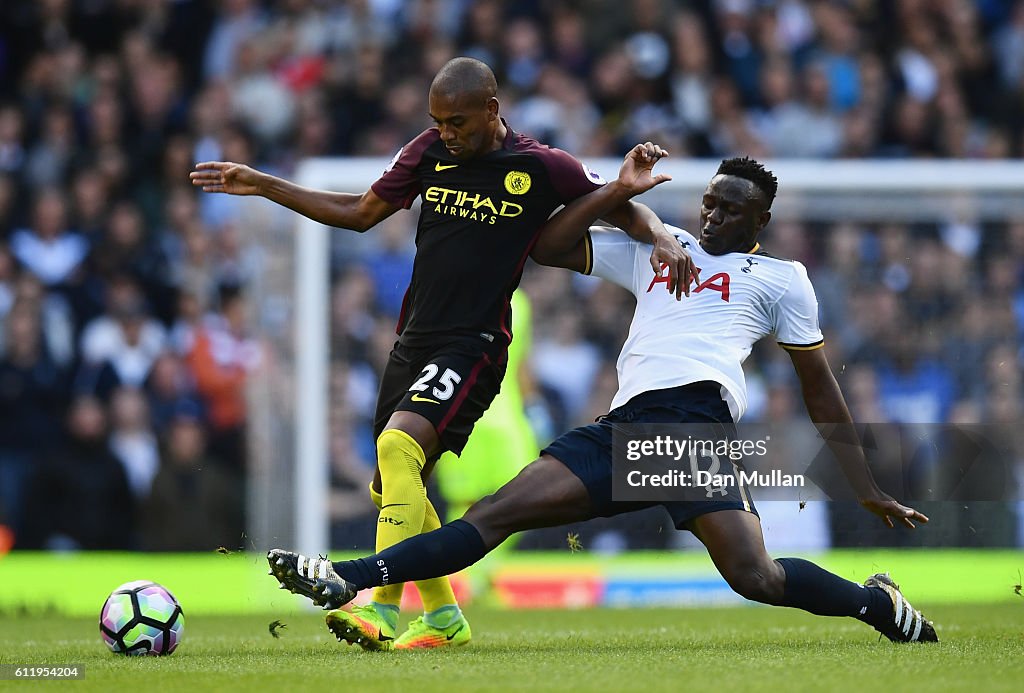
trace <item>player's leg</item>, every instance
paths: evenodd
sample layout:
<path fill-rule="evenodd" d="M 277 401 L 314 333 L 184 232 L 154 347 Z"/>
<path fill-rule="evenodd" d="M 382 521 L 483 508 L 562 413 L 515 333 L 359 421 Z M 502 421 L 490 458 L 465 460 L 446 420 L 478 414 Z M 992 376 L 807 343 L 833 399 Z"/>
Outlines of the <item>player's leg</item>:
<path fill-rule="evenodd" d="M 606 420 L 600 423 L 578 428 L 562 436 L 542 451 L 541 457 L 525 467 L 519 474 L 493 494 L 475 503 L 462 518 L 445 525 L 439 530 L 415 537 L 374 556 L 334 564 L 333 569 L 349 583 L 345 588 L 345 601 L 350 600 L 358 590 L 390 582 L 413 580 L 454 572 L 473 564 L 515 532 L 585 520 L 598 516 L 608 516 L 640 508 L 643 504 L 614 504 L 611 498 L 611 473 L 612 423 Z"/>
<path fill-rule="evenodd" d="M 421 595 L 421 600 L 428 610 L 424 616 L 416 620 L 428 626 L 427 631 L 433 628 L 446 628 L 459 621 L 464 621 L 449 580 L 446 575 L 415 583 Z M 398 609 L 386 604 L 371 602 L 368 606 L 354 606 L 349 616 L 353 621 L 366 620 L 360 627 L 364 634 L 372 635 L 374 623 L 385 615 L 392 627 L 397 623 Z M 440 528 L 441 522 L 437 512 L 427 496 L 425 503 L 425 514 L 420 533 L 425 533 Z M 379 511 L 384 504 L 382 494 L 374 488 L 375 484 L 380 487 L 379 472 L 369 489 L 371 498 Z M 467 623 L 458 637 L 459 645 L 469 640 L 469 629 Z M 396 648 L 402 639 L 408 640 L 417 634 L 408 630 L 395 642 Z M 371 648 L 374 644 L 371 636 L 361 640 L 359 644 Z M 397 591 L 400 600 L 404 583 L 387 587 Z M 429 616 L 434 617 L 434 623 L 423 622 L 423 618 Z M 445 623 L 437 623 L 438 617 L 445 618 Z M 357 640 L 363 638 L 363 634 L 355 636 Z M 431 635 L 427 632 L 418 635 Z"/>
<path fill-rule="evenodd" d="M 333 563 L 333 570 L 348 583 L 347 589 L 353 596 L 356 591 L 384 584 L 420 580 L 456 572 L 473 564 L 513 533 L 528 529 L 554 526 L 593 518 L 588 490 L 580 478 L 554 457 L 544 455 L 525 468 L 512 480 L 496 492 L 473 505 L 464 517 L 447 524 L 435 531 L 413 537 L 369 557 Z"/>
<path fill-rule="evenodd" d="M 379 509 L 375 549 L 380 551 L 422 531 L 427 520 L 427 499 L 424 482 L 427 456 L 437 450 L 438 440 L 432 424 L 424 418 L 411 412 L 393 412 L 377 437 L 377 470 L 370 489 L 371 498 Z M 396 641 L 396 634 L 404 583 L 378 586 L 368 604 L 355 606 L 344 615 L 346 622 L 341 631 L 348 642 L 355 643 L 368 650 L 390 649 Z M 441 580 L 451 597 L 448 603 L 455 603 L 446 579 Z"/>
<path fill-rule="evenodd" d="M 470 628 L 458 606 L 447 575 L 415 583 L 420 592 L 425 608 L 430 609 L 421 617 L 417 618 L 403 634 L 392 642 L 386 637 L 382 639 L 381 634 L 385 628 L 392 629 L 397 622 L 398 610 L 388 605 L 372 601 L 365 606 L 357 605 L 348 612 L 335 615 L 332 630 L 339 634 L 339 639 L 358 644 L 365 649 L 374 650 L 393 649 L 406 649 L 412 647 L 429 647 L 439 633 L 443 638 L 443 645 L 464 644 L 471 638 Z M 425 514 L 421 534 L 440 528 L 441 524 L 436 510 L 428 498 L 425 502 Z M 308 596 L 316 603 L 331 606 L 340 605 L 325 600 L 323 593 L 314 594 L 310 585 L 303 585 L 310 587 Z M 376 490 L 371 482 L 370 491 L 371 498 L 379 510 L 383 505 L 382 494 Z M 331 569 L 330 574 L 322 576 L 328 579 L 338 579 Z M 393 589 L 402 587 L 404 583 L 386 586 Z M 431 609 L 431 597 L 439 604 Z M 445 623 L 438 623 L 436 619 L 446 617 Z M 434 617 L 434 622 L 427 621 L 427 617 Z M 455 633 L 451 639 L 446 636 Z"/>
<path fill-rule="evenodd" d="M 772 559 L 766 551 L 759 519 L 755 514 L 743 510 L 727 509 L 700 515 L 685 524 L 704 544 L 720 573 L 737 593 L 750 600 L 768 604 L 798 608 L 818 615 L 831 616 L 850 616 L 869 624 L 894 641 L 936 640 L 934 629 L 920 613 L 912 609 L 887 576 L 872 576 L 864 586 L 844 579 L 806 560 L 797 558 Z"/>
<path fill-rule="evenodd" d="M 422 601 L 424 610 L 423 614 L 410 622 L 406 630 L 395 640 L 394 648 L 399 650 L 406 649 L 420 649 L 467 644 L 471 638 L 471 630 L 468 622 L 460 608 L 453 590 L 450 579 L 446 574 L 414 582 Z M 420 534 L 431 532 L 442 527 L 440 517 L 428 497 L 425 503 L 425 515 Z"/>
<path fill-rule="evenodd" d="M 472 506 L 465 517 L 447 524 L 434 531 L 414 536 L 370 557 L 334 563 L 331 570 L 341 579 L 317 585 L 321 591 L 341 603 L 351 600 L 359 590 L 401 581 L 421 581 L 458 572 L 479 560 L 514 532 L 526 529 L 551 526 L 592 518 L 587 490 L 579 478 L 551 456 L 542 456 L 495 493 Z M 397 650 L 463 644 L 470 639 L 469 625 L 463 617 L 446 628 L 428 627 L 422 618 L 410 623 L 410 629 L 394 643 Z M 375 643 L 367 643 L 349 611 L 335 610 L 327 615 L 327 625 L 338 639 L 357 643 L 369 649 L 379 649 Z"/>
<path fill-rule="evenodd" d="M 461 518 L 475 502 L 492 493 L 511 480 L 534 458 L 539 447 L 525 414 L 505 397 L 505 384 L 501 392 L 475 427 L 465 449 L 457 459 L 453 453 L 445 453 L 439 461 L 435 476 L 446 503 L 448 521 Z M 474 594 L 488 590 L 495 571 L 515 548 L 521 535 L 512 535 L 479 561 L 467 576 Z M 493 452 L 498 450 L 503 452 L 498 457 Z"/>
<path fill-rule="evenodd" d="M 431 422 L 416 413 L 405 411 L 395 411 L 377 439 L 377 467 L 380 478 L 381 503 L 377 527 L 376 550 L 380 551 L 422 531 L 426 515 L 427 500 L 424 477 L 428 457 L 435 454 L 438 444 L 438 437 Z M 375 590 L 373 598 L 374 603 L 399 606 L 402 593 L 402 585 L 394 585 Z"/>
<path fill-rule="evenodd" d="M 380 440 L 403 433 L 409 437 L 401 441 L 400 451 L 378 449 L 378 464 L 383 490 L 383 506 L 378 527 L 378 550 L 419 533 L 440 528 L 440 520 L 426 496 L 425 485 L 440 452 L 444 450 L 461 451 L 475 423 L 488 407 L 499 389 L 504 370 L 502 353 L 493 358 L 481 350 L 480 344 L 469 341 L 446 346 L 444 351 L 431 354 L 416 364 L 419 368 L 385 426 Z M 433 647 L 469 642 L 470 629 L 458 605 L 448 577 L 439 576 L 416 583 L 424 606 L 424 615 L 414 620 L 394 644 L 397 649 Z M 397 585 L 375 589 L 375 603 L 401 593 L 401 587 Z M 413 498 L 421 498 L 418 506 Z"/>
<path fill-rule="evenodd" d="M 610 510 L 610 451 L 611 431 L 608 425 L 594 425 L 565 434 L 542 452 L 542 456 L 494 494 L 475 504 L 464 519 L 456 520 L 432 532 L 415 536 L 370 557 L 332 564 L 326 560 L 304 561 L 298 554 L 276 549 L 268 554 L 272 572 L 282 582 L 282 587 L 302 595 L 327 608 L 336 608 L 351 601 L 361 589 L 447 575 L 471 565 L 515 531 L 583 520 L 602 514 L 614 514 L 628 509 Z M 346 612 L 338 611 L 327 618 L 332 630 L 357 643 L 361 633 L 349 633 Z M 556 453 L 568 461 L 564 464 L 554 457 Z"/>
<path fill-rule="evenodd" d="M 433 455 L 439 443 L 435 428 L 427 418 L 408 411 L 397 412 L 421 375 L 429 353 L 413 350 L 396 343 L 389 356 L 380 384 L 373 424 L 377 450 L 377 466 L 370 487 L 371 498 L 379 511 L 375 547 L 380 550 L 422 530 L 427 516 L 423 476 L 427 467 L 427 455 Z M 353 639 L 368 649 L 387 649 L 395 638 L 404 584 L 395 584 L 376 590 L 368 604 L 353 608 L 351 616 L 355 627 Z M 309 575 L 303 575 L 301 570 L 293 577 L 290 562 L 303 557 L 282 551 L 272 562 L 272 570 L 286 588 L 310 598 L 317 604 L 331 606 L 331 602 L 312 592 L 317 579 L 334 577 L 321 575 L 316 566 L 322 564 L 311 561 L 305 565 Z"/>
<path fill-rule="evenodd" d="M 318 604 L 330 608 L 336 608 L 352 600 L 358 591 L 369 588 L 432 578 L 457 572 L 473 564 L 515 532 L 587 520 L 596 516 L 591 492 L 577 468 L 573 470 L 549 454 L 543 454 L 499 490 L 474 504 L 463 518 L 448 523 L 434 531 L 417 535 L 368 557 L 332 563 L 325 559 L 307 560 L 299 556 L 299 570 L 288 570 L 297 554 L 277 549 L 268 554 L 274 574 L 283 582 L 282 586 L 308 597 Z M 620 511 L 625 513 L 629 509 L 623 504 Z"/>
<path fill-rule="evenodd" d="M 395 529 L 414 526 L 418 532 L 425 518 L 425 495 L 422 491 L 421 464 L 417 458 L 423 453 L 424 445 L 431 447 L 432 426 L 415 421 L 404 422 L 406 430 L 386 431 L 393 425 L 392 418 L 423 366 L 417 353 L 397 343 L 389 356 L 380 384 L 373 426 L 377 449 L 377 467 L 370 488 L 371 499 L 379 510 L 375 546 L 378 551 L 402 539 L 404 535 L 395 536 Z M 370 603 L 352 608 L 352 617 L 359 633 L 355 636 L 366 649 L 388 649 L 395 637 L 404 585 L 398 584 L 374 592 Z M 311 598 L 315 603 L 326 606 L 332 605 L 311 592 L 316 580 L 304 578 L 300 569 L 298 577 L 289 577 L 287 565 L 278 567 L 276 575 L 288 589 Z M 411 496 L 419 499 L 413 503 L 395 500 L 394 496 Z M 410 467 L 416 468 L 415 476 L 409 471 Z M 286 557 L 278 556 L 277 560 L 289 561 Z M 385 501 L 385 494 L 393 497 Z"/>

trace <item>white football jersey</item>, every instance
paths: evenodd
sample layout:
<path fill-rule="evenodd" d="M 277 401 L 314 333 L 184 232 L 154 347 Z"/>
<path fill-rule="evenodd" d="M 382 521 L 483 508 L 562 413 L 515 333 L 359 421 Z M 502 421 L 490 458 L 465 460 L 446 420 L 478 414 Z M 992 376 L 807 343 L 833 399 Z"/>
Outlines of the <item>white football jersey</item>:
<path fill-rule="evenodd" d="M 618 230 L 593 226 L 587 236 L 588 273 L 618 284 L 635 294 L 637 303 L 630 329 L 617 361 L 619 388 L 610 406 L 613 410 L 640 393 L 709 380 L 720 384 L 734 421 L 739 421 L 748 406 L 742 365 L 756 341 L 772 333 L 783 348 L 800 350 L 819 348 L 824 342 L 819 326 L 817 301 L 805 268 L 800 262 L 767 257 L 756 245 L 751 253 L 733 253 L 717 256 L 706 253 L 690 233 L 668 225 L 700 270 L 700 285 L 691 285 L 690 296 L 678 301 L 666 290 L 668 270 L 655 277 L 650 266 L 651 245 L 639 243 Z"/>

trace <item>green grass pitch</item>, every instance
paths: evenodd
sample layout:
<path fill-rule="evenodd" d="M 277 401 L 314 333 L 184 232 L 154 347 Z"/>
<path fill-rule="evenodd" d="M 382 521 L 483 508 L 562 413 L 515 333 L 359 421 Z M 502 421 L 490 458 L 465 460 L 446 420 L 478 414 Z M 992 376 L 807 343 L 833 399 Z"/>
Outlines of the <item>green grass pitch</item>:
<path fill-rule="evenodd" d="M 174 655 L 162 658 L 122 658 L 108 653 L 100 638 L 95 618 L 36 615 L 0 617 L 0 664 L 85 666 L 85 680 L 64 683 L 79 690 L 231 690 L 434 691 L 599 691 L 870 690 L 875 691 L 1020 690 L 1024 675 L 1024 601 L 996 605 L 920 605 L 936 623 L 941 641 L 938 645 L 895 645 L 878 639 L 873 630 L 853 620 L 815 617 L 792 609 L 750 608 L 545 611 L 467 610 L 476 638 L 468 647 L 447 651 L 371 654 L 334 642 L 318 612 L 234 616 L 201 614 L 187 619 L 184 642 Z M 271 637 L 267 625 L 278 617 L 288 624 L 279 640 Z M 40 683 L 1 681 L 0 688 L 35 688 Z"/>

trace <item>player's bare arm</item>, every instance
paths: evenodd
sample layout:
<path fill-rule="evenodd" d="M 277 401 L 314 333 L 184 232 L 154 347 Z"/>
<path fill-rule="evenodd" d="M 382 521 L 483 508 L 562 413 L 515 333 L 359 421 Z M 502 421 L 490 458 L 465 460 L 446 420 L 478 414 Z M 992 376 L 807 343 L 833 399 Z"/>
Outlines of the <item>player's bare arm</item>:
<path fill-rule="evenodd" d="M 692 260 L 653 212 L 644 205 L 634 202 L 630 199 L 672 178 L 666 174 L 654 175 L 652 170 L 657 161 L 668 155 L 663 148 L 648 142 L 633 148 L 625 158 L 617 179 L 602 188 L 572 202 L 548 221 L 532 252 L 533 260 L 546 265 L 564 267 L 578 271 L 585 271 L 587 266 L 586 248 L 583 240 L 589 225 L 598 218 L 604 218 L 617 224 L 633 237 L 643 242 L 656 244 L 651 265 L 660 273 L 663 261 L 670 266 L 670 290 L 676 291 L 678 297 L 689 292 L 688 282 L 677 282 L 677 277 L 689 277 L 695 272 Z"/>
<path fill-rule="evenodd" d="M 909 528 L 915 528 L 914 521 L 926 523 L 928 518 L 912 508 L 902 505 L 880 489 L 872 476 L 853 426 L 853 421 L 841 391 L 828 363 L 823 348 L 807 350 L 788 350 L 800 382 L 803 399 L 810 418 L 815 424 L 837 424 L 826 436 L 831 450 L 836 457 L 846 477 L 863 507 L 882 518 L 889 527 L 894 527 L 894 518 Z"/>
<path fill-rule="evenodd" d="M 647 206 L 632 200 L 628 200 L 618 206 L 603 213 L 599 217 L 624 230 L 631 238 L 653 246 L 650 262 L 655 274 L 661 274 L 663 267 L 667 266 L 669 271 L 669 281 L 666 286 L 667 290 L 676 294 L 677 301 L 684 294 L 688 296 L 690 283 L 699 283 L 698 272 L 690 257 L 666 228 L 661 220 Z M 646 142 L 633 148 L 627 156 L 620 174 L 620 179 L 631 185 L 653 176 L 651 170 L 658 160 L 668 156 L 668 152 L 661 147 L 650 142 Z M 649 187 L 671 179 L 669 175 L 661 174 L 653 179 L 657 182 Z"/>
<path fill-rule="evenodd" d="M 625 187 L 616 180 L 573 201 L 548 220 L 531 252 L 531 257 L 540 264 L 555 267 L 561 267 L 584 273 L 587 269 L 587 254 L 584 238 L 589 227 L 600 215 L 602 211 L 616 206 L 629 199 L 629 194 Z"/>
<path fill-rule="evenodd" d="M 399 209 L 369 190 L 361 194 L 342 193 L 309 189 L 241 164 L 230 162 L 200 162 L 190 174 L 191 183 L 205 192 L 217 192 L 236 195 L 252 195 L 261 196 L 326 225 L 362 232 L 372 227 Z"/>
<path fill-rule="evenodd" d="M 635 146 L 626 156 L 617 179 L 597 190 L 573 201 L 548 221 L 530 255 L 539 263 L 582 271 L 586 268 L 583 238 L 590 225 L 597 219 L 630 202 L 631 198 L 671 178 L 665 175 L 653 176 L 652 169 L 657 161 L 667 155 L 663 149 L 650 143 Z"/>

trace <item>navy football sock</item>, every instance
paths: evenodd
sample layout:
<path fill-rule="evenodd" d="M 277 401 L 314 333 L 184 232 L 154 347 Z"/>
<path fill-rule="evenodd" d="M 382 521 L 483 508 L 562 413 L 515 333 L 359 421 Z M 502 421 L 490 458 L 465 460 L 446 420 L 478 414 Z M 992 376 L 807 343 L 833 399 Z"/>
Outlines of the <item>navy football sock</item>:
<path fill-rule="evenodd" d="M 480 560 L 488 551 L 479 533 L 474 526 L 464 520 L 456 520 L 433 531 L 414 536 L 369 557 L 333 563 L 334 570 L 342 577 L 360 590 L 377 586 L 422 580 L 452 574 Z"/>
<path fill-rule="evenodd" d="M 839 577 L 808 561 L 797 558 L 782 558 L 776 560 L 785 570 L 786 580 L 783 600 L 780 605 L 797 608 L 819 615 L 832 616 L 851 616 L 872 625 L 880 625 L 892 620 L 892 602 L 884 590 L 876 587 L 866 587 Z"/>

